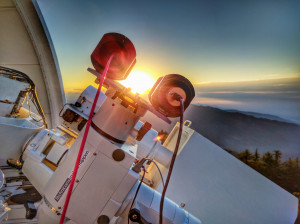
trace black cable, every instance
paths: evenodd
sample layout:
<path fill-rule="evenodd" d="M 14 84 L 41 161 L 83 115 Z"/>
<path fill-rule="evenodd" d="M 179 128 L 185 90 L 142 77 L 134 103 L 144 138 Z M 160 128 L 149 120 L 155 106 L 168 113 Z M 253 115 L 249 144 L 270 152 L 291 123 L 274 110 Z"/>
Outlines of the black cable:
<path fill-rule="evenodd" d="M 0 70 L 4 71 L 6 73 L 3 75 L 11 76 L 15 76 L 19 78 L 25 79 L 30 85 L 30 91 L 34 99 L 33 100 L 31 99 L 33 103 L 37 109 L 40 115 L 43 117 L 43 111 L 39 103 L 39 101 L 36 92 L 36 87 L 34 83 L 30 78 L 30 77 L 26 75 L 26 74 L 16 70 L 8 68 L 1 66 L 0 65 Z"/>
<path fill-rule="evenodd" d="M 171 160 L 168 174 L 166 180 L 165 185 L 162 192 L 160 203 L 159 220 L 159 224 L 162 224 L 163 212 L 164 199 L 169 182 L 172 173 L 173 167 L 175 162 L 179 147 L 182 133 L 183 126 L 183 122 L 184 104 L 184 100 L 180 96 L 178 97 L 177 95 L 177 97 L 180 102 L 181 111 L 180 118 L 180 126 L 179 130 L 176 144 L 174 152 Z"/>
<path fill-rule="evenodd" d="M 14 76 L 19 78 L 24 79 L 30 84 L 30 92 L 32 96 L 33 99 L 31 99 L 32 102 L 36 108 L 39 114 L 42 118 L 45 126 L 47 129 L 47 124 L 43 109 L 42 108 L 39 101 L 36 91 L 36 87 L 34 83 L 30 78 L 29 76 L 24 73 L 21 72 L 16 70 L 1 66 L 0 67 L 0 71 L 4 72 L 4 75 L 10 76 Z"/>
<path fill-rule="evenodd" d="M 29 103 L 28 104 L 28 100 L 27 98 L 27 102 L 29 110 L 29 114 L 30 118 L 36 122 L 39 122 L 43 119 L 41 118 L 40 120 L 36 120 L 31 114 L 31 107 Z M 31 100 L 32 100 L 32 99 L 31 98 Z"/>
<path fill-rule="evenodd" d="M 154 160 L 146 158 L 148 159 L 146 160 L 153 162 L 157 168 L 159 172 L 161 179 L 163 187 L 165 186 L 165 185 L 162 173 L 158 165 Z"/>
<path fill-rule="evenodd" d="M 146 168 L 142 167 L 144 172 L 143 171 L 143 175 L 141 179 L 137 189 L 131 205 L 129 211 L 131 210 L 133 206 L 139 191 L 141 186 L 142 185 L 145 174 L 145 169 Z M 128 216 L 128 224 L 129 224 L 129 214 Z"/>

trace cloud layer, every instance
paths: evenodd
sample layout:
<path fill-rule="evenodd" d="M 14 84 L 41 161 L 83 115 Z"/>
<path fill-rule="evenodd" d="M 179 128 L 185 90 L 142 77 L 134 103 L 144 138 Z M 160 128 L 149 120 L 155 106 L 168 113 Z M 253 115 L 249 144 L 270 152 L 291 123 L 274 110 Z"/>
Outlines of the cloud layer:
<path fill-rule="evenodd" d="M 295 122 L 300 123 L 300 77 L 293 78 L 275 79 L 241 82 L 219 83 L 201 84 L 195 85 L 196 92 L 196 96 L 193 102 L 195 104 L 208 105 L 226 109 L 235 109 L 243 111 L 248 111 L 269 114 L 278 116 Z"/>

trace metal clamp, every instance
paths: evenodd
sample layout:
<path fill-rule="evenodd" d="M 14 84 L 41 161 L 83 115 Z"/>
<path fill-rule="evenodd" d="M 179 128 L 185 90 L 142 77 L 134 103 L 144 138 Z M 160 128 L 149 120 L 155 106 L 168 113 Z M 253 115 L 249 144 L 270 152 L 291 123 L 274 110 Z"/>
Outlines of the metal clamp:
<path fill-rule="evenodd" d="M 184 121 L 184 126 L 188 127 L 193 123 L 191 121 L 187 120 Z"/>

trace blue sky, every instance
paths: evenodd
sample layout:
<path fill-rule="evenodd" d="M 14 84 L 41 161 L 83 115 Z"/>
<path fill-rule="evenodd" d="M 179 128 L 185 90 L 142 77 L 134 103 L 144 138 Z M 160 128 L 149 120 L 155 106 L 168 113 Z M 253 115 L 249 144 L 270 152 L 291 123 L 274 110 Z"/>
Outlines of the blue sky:
<path fill-rule="evenodd" d="M 54 43 L 60 65 L 66 92 L 80 91 L 95 80 L 85 69 L 91 65 L 90 55 L 102 36 L 108 32 L 119 32 L 129 37 L 136 47 L 137 55 L 137 63 L 134 69 L 143 71 L 155 78 L 172 73 L 177 73 L 187 76 L 194 84 L 202 83 L 201 87 L 208 86 L 213 88 L 216 93 L 221 89 L 220 85 L 216 87 L 214 83 L 234 82 L 237 87 L 243 81 L 256 80 L 269 80 L 268 85 L 264 87 L 263 81 L 259 91 L 265 102 L 271 102 L 271 95 L 266 92 L 273 84 L 273 79 L 294 78 L 299 83 L 300 68 L 300 1 L 285 0 L 219 1 L 177 1 L 141 1 L 57 0 L 38 0 L 41 9 L 47 24 Z M 200 87 L 196 86 L 198 103 L 200 98 L 220 99 L 237 102 L 242 96 L 245 103 L 242 109 L 265 112 L 263 104 L 251 104 L 249 100 L 257 97 L 256 93 L 249 91 L 243 93 L 234 91 L 230 93 L 213 94 L 205 88 L 208 92 L 204 92 Z M 300 114 L 299 92 L 295 92 L 293 96 L 284 94 L 293 88 L 288 81 L 283 91 L 277 93 L 292 97 L 288 108 L 281 97 L 277 97 L 277 103 L 273 102 L 277 109 L 273 108 L 270 113 L 287 117 L 284 113 L 279 113 L 279 108 L 286 107 L 293 114 Z M 212 102 L 204 101 L 211 105 L 217 104 Z M 228 108 L 238 104 L 228 104 Z M 256 84 L 248 87 L 255 89 Z"/>
<path fill-rule="evenodd" d="M 59 59 L 62 72 L 66 81 L 65 86 L 69 88 L 69 82 L 76 86 L 74 76 L 79 80 L 90 62 L 89 56 L 104 33 L 109 32 L 119 32 L 129 37 L 136 46 L 137 54 L 137 60 L 136 69 L 144 70 L 156 77 L 171 73 L 177 73 L 185 75 L 195 83 L 229 81 L 243 81 L 247 80 L 297 76 L 300 72 L 300 1 L 268 1 L 264 0 L 254 1 L 141 1 L 55 0 L 38 0 L 54 42 Z"/>

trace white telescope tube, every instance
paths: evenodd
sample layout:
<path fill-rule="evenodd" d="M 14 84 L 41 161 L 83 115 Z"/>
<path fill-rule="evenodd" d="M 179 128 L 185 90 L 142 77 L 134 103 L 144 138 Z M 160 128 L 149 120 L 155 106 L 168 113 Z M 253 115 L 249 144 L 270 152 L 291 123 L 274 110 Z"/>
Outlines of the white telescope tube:
<path fill-rule="evenodd" d="M 158 133 L 154 129 L 150 129 L 145 135 L 141 141 L 136 142 L 138 146 L 137 155 L 137 159 L 147 158 L 152 159 L 156 161 L 162 165 L 166 167 L 168 167 L 169 164 L 171 160 L 172 156 L 173 153 L 163 146 L 162 146 L 160 141 L 157 140 Z M 134 138 L 135 137 L 138 130 L 142 127 L 143 123 L 143 122 L 139 121 L 136 125 L 132 134 Z"/>

